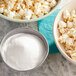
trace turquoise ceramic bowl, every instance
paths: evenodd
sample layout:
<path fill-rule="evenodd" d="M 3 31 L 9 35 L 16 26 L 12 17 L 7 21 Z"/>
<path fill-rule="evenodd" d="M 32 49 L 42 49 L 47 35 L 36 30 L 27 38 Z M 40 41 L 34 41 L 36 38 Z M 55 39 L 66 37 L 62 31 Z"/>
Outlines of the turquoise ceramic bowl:
<path fill-rule="evenodd" d="M 23 23 L 32 22 L 40 20 L 52 14 L 58 7 L 61 2 L 61 0 L 58 0 L 58 2 L 56 6 L 47 14 L 41 17 L 35 19 L 27 20 L 15 19 L 10 18 L 1 14 L 0 15 L 1 18 L 14 22 Z"/>

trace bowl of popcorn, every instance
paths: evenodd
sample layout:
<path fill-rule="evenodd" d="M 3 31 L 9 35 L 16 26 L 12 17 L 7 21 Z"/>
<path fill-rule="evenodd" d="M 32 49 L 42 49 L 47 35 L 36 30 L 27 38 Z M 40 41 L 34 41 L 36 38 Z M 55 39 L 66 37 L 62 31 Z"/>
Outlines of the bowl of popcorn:
<path fill-rule="evenodd" d="M 61 0 L 0 0 L 0 17 L 1 17 L 8 20 L 16 22 L 30 22 L 37 21 L 44 18 L 48 16 L 55 11 L 58 5 L 60 4 Z"/>
<path fill-rule="evenodd" d="M 55 42 L 59 50 L 63 56 L 71 62 L 75 64 L 76 64 L 76 0 L 75 0 L 71 2 L 62 8 L 57 15 L 54 22 L 53 30 L 53 34 Z"/>

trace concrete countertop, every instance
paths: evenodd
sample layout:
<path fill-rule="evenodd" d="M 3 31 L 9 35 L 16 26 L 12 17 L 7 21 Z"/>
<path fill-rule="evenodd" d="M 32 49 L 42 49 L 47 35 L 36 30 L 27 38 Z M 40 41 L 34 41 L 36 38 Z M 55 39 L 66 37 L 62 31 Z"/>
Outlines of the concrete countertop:
<path fill-rule="evenodd" d="M 27 72 L 18 72 L 11 69 L 4 63 L 1 57 L 0 58 L 0 76 L 76 76 L 76 65 L 74 65 L 68 61 L 60 54 L 49 54 L 48 58 L 46 60 L 42 66 L 36 70 L 31 71 Z M 5 20 L 1 18 L 0 19 L 0 43 L 1 41 L 6 34 L 7 33 L 12 30 L 19 27 L 28 27 L 35 30 L 38 30 L 37 23 L 38 22 L 28 23 L 16 23 Z M 71 1 L 69 0 L 63 0 L 63 4 L 62 2 L 61 5 L 62 7 L 64 2 L 65 4 L 65 1 Z"/>

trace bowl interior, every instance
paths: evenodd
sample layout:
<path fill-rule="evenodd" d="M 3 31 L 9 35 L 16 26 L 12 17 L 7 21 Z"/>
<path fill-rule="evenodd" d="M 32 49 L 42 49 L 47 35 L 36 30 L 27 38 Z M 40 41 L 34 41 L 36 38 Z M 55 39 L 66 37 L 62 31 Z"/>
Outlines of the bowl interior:
<path fill-rule="evenodd" d="M 37 21 L 42 19 L 48 16 L 54 12 L 57 8 L 61 2 L 61 0 L 57 0 L 58 3 L 57 4 L 49 13 L 41 17 L 35 19 L 27 20 L 15 19 L 10 18 L 1 14 L 0 13 L 0 17 L 10 21 L 22 23 L 31 22 Z"/>
<path fill-rule="evenodd" d="M 76 64 L 76 61 L 71 59 L 65 52 L 65 50 L 63 46 L 58 42 L 58 38 L 60 34 L 59 35 L 58 28 L 57 27 L 59 22 L 62 18 L 62 15 L 63 11 L 67 10 L 66 9 L 70 11 L 71 13 L 71 10 L 75 9 L 76 11 L 76 0 L 72 1 L 70 3 L 63 7 L 57 15 L 54 22 L 53 31 L 55 42 L 59 50 L 64 57 L 73 63 Z"/>

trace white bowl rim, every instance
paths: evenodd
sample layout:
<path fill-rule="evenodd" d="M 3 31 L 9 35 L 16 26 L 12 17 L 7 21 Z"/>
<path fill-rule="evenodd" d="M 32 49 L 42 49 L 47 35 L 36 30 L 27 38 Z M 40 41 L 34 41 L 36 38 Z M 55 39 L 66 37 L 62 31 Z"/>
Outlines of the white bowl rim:
<path fill-rule="evenodd" d="M 32 22 L 40 20 L 52 14 L 58 7 L 62 0 L 58 0 L 58 2 L 56 6 L 47 14 L 41 17 L 35 19 L 27 20 L 15 19 L 10 18 L 4 15 L 0 14 L 0 17 L 9 21 L 22 23 Z"/>
<path fill-rule="evenodd" d="M 76 65 L 76 60 L 71 59 L 63 50 L 60 46 L 57 39 L 56 40 L 55 33 L 55 29 L 54 31 L 56 19 L 58 18 L 58 16 L 62 10 L 72 3 L 72 1 L 68 3 L 64 6 L 63 7 L 58 13 L 56 17 L 55 18 L 53 25 L 53 36 L 57 47 L 62 55 L 68 60 L 72 63 Z M 74 1 L 76 0 L 72 0 Z"/>

